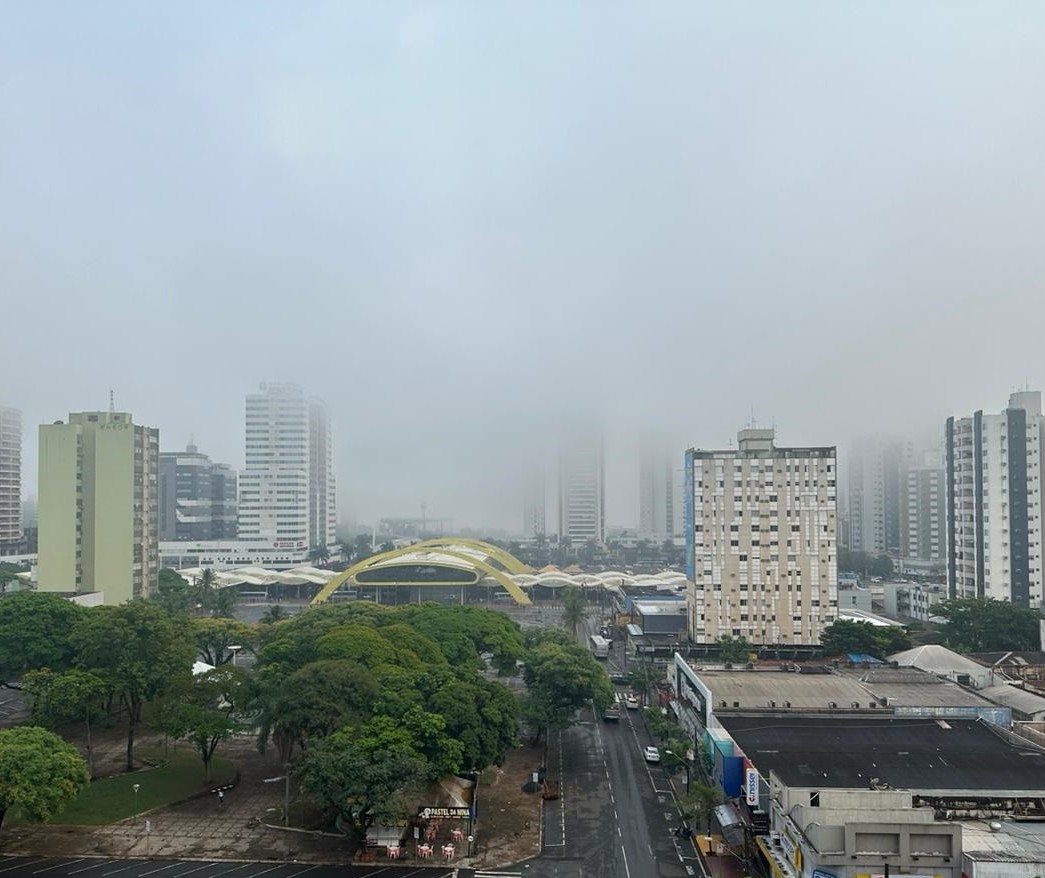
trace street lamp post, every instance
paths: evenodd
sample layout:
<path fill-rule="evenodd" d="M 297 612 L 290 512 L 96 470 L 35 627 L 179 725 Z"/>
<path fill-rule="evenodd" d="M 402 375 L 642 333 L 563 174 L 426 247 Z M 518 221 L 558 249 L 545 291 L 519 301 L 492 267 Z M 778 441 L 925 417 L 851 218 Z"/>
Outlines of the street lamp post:
<path fill-rule="evenodd" d="M 226 648 L 232 653 L 231 663 L 234 668 L 236 665 L 236 659 L 238 651 L 242 650 L 242 645 L 230 645 Z"/>
<path fill-rule="evenodd" d="M 132 787 L 134 794 L 134 803 L 135 819 L 139 816 L 140 812 L 138 806 L 138 795 L 140 787 L 140 784 L 134 783 Z"/>

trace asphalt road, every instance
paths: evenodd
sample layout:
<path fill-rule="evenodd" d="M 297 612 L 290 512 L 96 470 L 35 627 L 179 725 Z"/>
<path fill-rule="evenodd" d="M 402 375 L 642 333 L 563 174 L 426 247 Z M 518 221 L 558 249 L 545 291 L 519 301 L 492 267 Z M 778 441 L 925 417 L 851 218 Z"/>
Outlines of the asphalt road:
<path fill-rule="evenodd" d="M 530 861 L 525 874 L 531 878 L 583 878 L 587 876 L 626 878 L 704 876 L 704 868 L 690 842 L 677 839 L 671 832 L 678 824 L 673 789 L 662 767 L 645 763 L 642 750 L 650 741 L 638 711 L 625 711 L 620 723 L 604 723 L 590 711 L 577 726 L 550 738 L 548 756 L 549 778 L 561 778 L 560 799 L 548 802 L 544 814 L 542 857 Z"/>

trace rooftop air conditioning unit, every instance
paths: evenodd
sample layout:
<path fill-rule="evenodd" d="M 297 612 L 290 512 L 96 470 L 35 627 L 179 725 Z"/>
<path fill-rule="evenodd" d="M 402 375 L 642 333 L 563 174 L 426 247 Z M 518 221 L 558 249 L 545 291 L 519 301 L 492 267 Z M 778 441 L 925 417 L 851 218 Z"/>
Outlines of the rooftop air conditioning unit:
<path fill-rule="evenodd" d="M 831 709 L 835 709 L 838 707 L 837 702 L 831 701 L 830 703 L 829 701 L 829 706 Z"/>

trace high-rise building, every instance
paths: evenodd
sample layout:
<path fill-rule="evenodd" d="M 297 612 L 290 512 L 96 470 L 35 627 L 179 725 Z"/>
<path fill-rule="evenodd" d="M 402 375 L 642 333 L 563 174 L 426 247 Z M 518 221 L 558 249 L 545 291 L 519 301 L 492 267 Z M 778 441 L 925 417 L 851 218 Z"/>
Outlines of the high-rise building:
<path fill-rule="evenodd" d="M 39 478 L 38 501 L 39 553 L 37 580 L 40 591 L 75 593 L 102 592 L 105 604 L 118 604 L 131 599 L 150 596 L 156 586 L 159 568 L 157 539 L 159 430 L 134 424 L 129 412 L 73 412 L 67 421 L 39 427 Z"/>
<path fill-rule="evenodd" d="M 559 538 L 574 543 L 583 543 L 589 540 L 603 542 L 605 532 L 605 479 L 603 445 L 601 437 L 589 437 L 585 439 L 568 443 L 561 448 L 559 459 Z"/>
<path fill-rule="evenodd" d="M 20 410 L 0 406 L 0 554 L 14 553 L 18 550 L 22 539 L 21 488 L 22 423 Z"/>
<path fill-rule="evenodd" d="M 817 645 L 821 631 L 837 617 L 837 546 L 836 451 L 834 447 L 776 448 L 772 429 L 744 429 L 738 435 L 738 449 L 708 451 L 693 449 L 686 451 L 686 502 L 685 506 L 687 575 L 694 584 L 689 593 L 689 627 L 691 638 L 698 643 L 715 643 L 720 636 L 742 637 L 758 645 Z"/>
<path fill-rule="evenodd" d="M 920 455 L 913 455 L 905 463 L 903 470 L 904 499 L 901 520 L 901 548 L 900 567 L 905 572 L 932 574 L 942 572 L 945 563 L 946 547 L 946 526 L 945 522 L 946 494 L 945 470 L 939 452 L 925 452 Z"/>
<path fill-rule="evenodd" d="M 547 498 L 545 476 L 543 468 L 535 468 L 531 473 L 524 487 L 523 520 L 523 535 L 528 538 L 546 534 L 546 504 Z"/>
<path fill-rule="evenodd" d="M 873 555 L 899 555 L 901 551 L 901 515 L 903 507 L 904 489 L 901 479 L 903 447 L 899 441 L 880 438 L 861 439 L 854 444 L 848 463 L 848 524 L 850 528 L 848 546 L 851 550 L 864 552 Z"/>
<path fill-rule="evenodd" d="M 682 459 L 681 451 L 676 457 L 666 445 L 646 444 L 640 452 L 639 483 L 639 536 L 645 539 L 661 542 L 667 539 L 673 540 L 682 535 L 681 511 L 683 492 L 681 463 Z"/>
<path fill-rule="evenodd" d="M 1045 446 L 1045 424 L 1042 420 L 1040 391 L 1026 391 L 1011 394 L 1008 409 L 993 415 L 977 411 L 971 417 L 947 419 L 945 435 L 947 558 L 948 591 L 951 597 L 977 597 L 1004 600 L 1023 607 L 1040 607 L 1043 595 L 1042 554 L 1042 485 L 1041 454 Z"/>
<path fill-rule="evenodd" d="M 161 452 L 159 459 L 159 540 L 166 541 L 236 540 L 237 535 L 237 475 L 230 465 L 214 462 L 191 442 L 183 452 Z"/>
<path fill-rule="evenodd" d="M 322 401 L 312 398 L 309 403 L 310 457 L 309 495 L 309 544 L 311 548 L 324 547 L 333 548 L 337 543 L 336 481 L 333 459 L 333 434 L 326 406 Z"/>
<path fill-rule="evenodd" d="M 245 467 L 239 478 L 238 536 L 240 540 L 266 542 L 275 548 L 305 551 L 336 542 L 336 508 L 331 429 L 322 403 L 306 398 L 300 386 L 284 383 L 261 384 L 260 392 L 246 396 Z"/>

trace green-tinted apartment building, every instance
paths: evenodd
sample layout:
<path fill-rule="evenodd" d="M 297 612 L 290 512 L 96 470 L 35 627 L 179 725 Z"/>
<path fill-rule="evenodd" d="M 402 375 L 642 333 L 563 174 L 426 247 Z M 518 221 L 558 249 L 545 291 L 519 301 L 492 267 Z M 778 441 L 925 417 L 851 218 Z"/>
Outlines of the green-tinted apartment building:
<path fill-rule="evenodd" d="M 87 412 L 70 414 L 69 420 L 39 427 L 39 475 L 38 502 L 39 554 L 37 577 L 39 591 L 82 594 L 100 591 L 106 604 L 118 604 L 136 597 L 148 597 L 156 588 L 159 567 L 157 535 L 159 430 L 134 424 L 129 412 Z"/>

